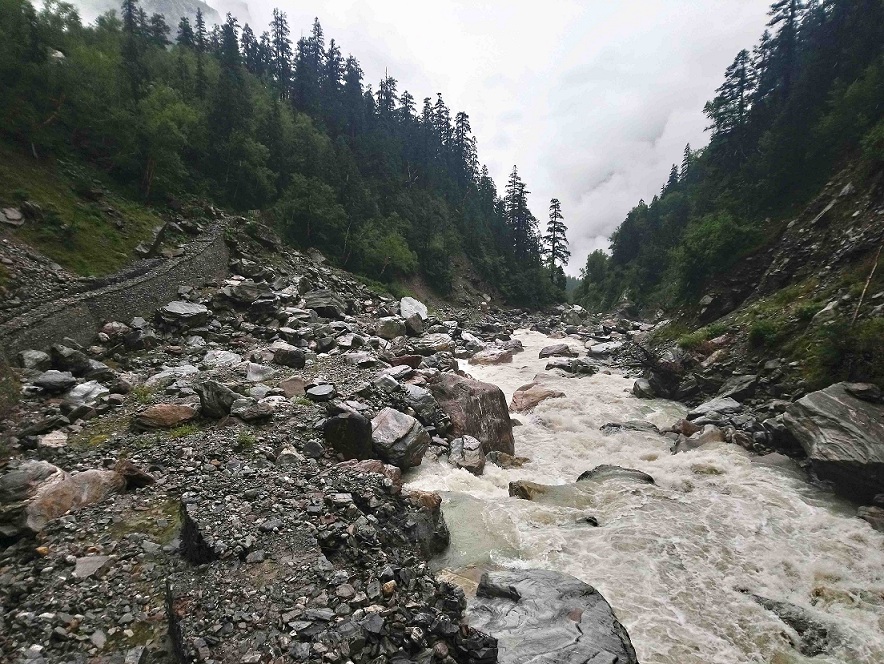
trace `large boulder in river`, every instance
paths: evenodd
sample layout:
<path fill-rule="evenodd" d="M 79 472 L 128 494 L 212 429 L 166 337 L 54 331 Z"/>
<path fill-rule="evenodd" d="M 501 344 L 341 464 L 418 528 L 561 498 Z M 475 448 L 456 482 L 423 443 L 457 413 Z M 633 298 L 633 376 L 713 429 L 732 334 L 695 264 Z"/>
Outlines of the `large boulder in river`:
<path fill-rule="evenodd" d="M 532 569 L 528 570 L 496 571 L 483 574 L 474 600 L 470 601 L 467 615 L 471 626 L 498 639 L 498 663 L 503 664 L 565 664 L 572 663 L 637 664 L 638 660 L 626 630 L 619 622 L 605 598 L 591 586 L 571 576 L 552 571 Z"/>
<path fill-rule="evenodd" d="M 514 441 L 511 422 L 504 394 L 499 387 L 450 373 L 443 373 L 434 381 L 429 384 L 429 388 L 441 408 L 449 416 L 451 423 L 449 434 L 458 437 L 466 435 L 472 436 L 482 442 L 483 451 L 486 455 L 493 450 L 514 455 Z"/>
<path fill-rule="evenodd" d="M 783 417 L 784 424 L 801 444 L 819 477 L 833 482 L 837 491 L 857 501 L 870 501 L 877 493 L 884 493 L 884 405 L 862 400 L 851 394 L 852 384 L 838 383 L 823 390 L 811 393 L 789 406 Z"/>
<path fill-rule="evenodd" d="M 577 357 L 578 353 L 571 348 L 568 344 L 560 343 L 544 347 L 539 353 L 539 358 L 560 357 Z"/>
<path fill-rule="evenodd" d="M 578 482 L 589 481 L 602 481 L 610 479 L 633 481 L 641 483 L 654 484 L 653 477 L 639 470 L 606 464 L 602 464 L 588 471 L 583 472 L 577 479 Z"/>
<path fill-rule="evenodd" d="M 454 439 L 450 444 L 450 451 L 448 459 L 451 464 L 455 466 L 466 470 L 474 475 L 482 475 L 485 465 L 485 456 L 482 450 L 482 446 L 481 442 L 471 436 L 464 436 Z"/>
<path fill-rule="evenodd" d="M 419 465 L 431 441 L 430 436 L 417 419 L 388 407 L 382 410 L 372 421 L 372 438 L 374 450 L 378 457 L 384 461 L 404 469 Z"/>
<path fill-rule="evenodd" d="M 540 403 L 548 399 L 555 398 L 560 398 L 566 396 L 563 392 L 549 388 L 535 382 L 519 387 L 513 394 L 510 409 L 515 412 L 527 412 L 531 410 Z"/>

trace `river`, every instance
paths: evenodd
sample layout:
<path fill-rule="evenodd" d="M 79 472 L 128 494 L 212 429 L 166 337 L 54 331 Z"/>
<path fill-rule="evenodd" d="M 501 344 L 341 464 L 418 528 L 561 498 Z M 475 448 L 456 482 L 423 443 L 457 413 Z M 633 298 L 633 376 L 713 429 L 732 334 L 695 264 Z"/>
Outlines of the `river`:
<path fill-rule="evenodd" d="M 607 423 L 643 419 L 665 428 L 686 412 L 682 405 L 672 402 L 639 400 L 631 395 L 632 380 L 616 372 L 579 378 L 544 371 L 546 360 L 537 359 L 540 348 L 556 342 L 537 332 L 516 332 L 525 349 L 508 365 L 462 367 L 475 378 L 500 386 L 509 402 L 514 391 L 540 373 L 548 376 L 546 384 L 567 396 L 542 402 L 532 413 L 513 416 L 523 424 L 514 428 L 516 454 L 532 459 L 523 468 L 504 470 L 488 462 L 481 478 L 443 463 L 425 463 L 406 477 L 409 487 L 441 492 L 452 545 L 436 566 L 452 571 L 541 567 L 571 574 L 596 587 L 605 596 L 628 631 L 642 664 L 710 664 L 832 662 L 879 664 L 884 661 L 884 536 L 854 516 L 855 507 L 810 484 L 798 466 L 778 455 L 757 458 L 736 445 L 717 444 L 672 456 L 669 440 L 655 434 L 627 432 L 605 435 L 598 428 Z M 558 485 L 574 482 L 579 474 L 602 463 L 637 468 L 655 477 L 655 486 L 608 481 L 570 506 L 547 505 L 508 497 L 508 482 L 520 479 Z M 813 658 L 801 656 L 790 644 L 791 628 L 739 589 L 802 607 L 810 616 L 833 627 L 830 652 Z M 585 515 L 596 516 L 598 528 L 579 521 Z"/>

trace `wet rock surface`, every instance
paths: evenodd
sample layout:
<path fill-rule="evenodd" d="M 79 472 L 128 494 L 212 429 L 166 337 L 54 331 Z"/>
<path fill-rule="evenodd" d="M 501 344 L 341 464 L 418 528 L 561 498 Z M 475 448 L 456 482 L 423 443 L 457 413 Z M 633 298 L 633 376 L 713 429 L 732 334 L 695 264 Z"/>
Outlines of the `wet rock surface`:
<path fill-rule="evenodd" d="M 839 492 L 860 501 L 870 501 L 876 494 L 884 493 L 884 405 L 857 398 L 854 393 L 868 394 L 869 390 L 857 389 L 846 383 L 839 383 L 820 391 L 812 393 L 791 404 L 786 410 L 783 420 L 786 427 L 801 444 L 820 478 L 832 481 Z"/>
<path fill-rule="evenodd" d="M 637 664 L 637 657 L 625 629 L 617 620 L 609 604 L 592 586 L 567 575 L 544 570 L 486 572 L 480 581 L 475 600 L 471 601 L 468 614 L 472 624 L 483 630 L 496 635 L 498 639 L 498 662 L 520 664 L 527 662 L 545 663 L 576 662 L 600 662 L 623 664 Z"/>

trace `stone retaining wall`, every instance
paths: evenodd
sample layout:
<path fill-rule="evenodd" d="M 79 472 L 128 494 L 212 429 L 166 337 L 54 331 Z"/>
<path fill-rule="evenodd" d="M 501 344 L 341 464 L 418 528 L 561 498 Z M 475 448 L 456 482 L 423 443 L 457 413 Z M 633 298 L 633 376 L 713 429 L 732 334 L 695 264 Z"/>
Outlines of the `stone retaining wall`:
<path fill-rule="evenodd" d="M 93 290 L 48 303 L 0 325 L 0 351 L 12 360 L 17 352 L 27 349 L 43 349 L 67 337 L 87 346 L 92 342 L 99 327 L 104 321 L 115 320 L 127 322 L 134 316 L 150 316 L 155 309 L 177 298 L 178 288 L 183 285 L 197 287 L 227 274 L 229 257 L 222 226 L 218 225 L 207 234 L 187 245 L 184 256 L 167 260 L 148 272 Z"/>

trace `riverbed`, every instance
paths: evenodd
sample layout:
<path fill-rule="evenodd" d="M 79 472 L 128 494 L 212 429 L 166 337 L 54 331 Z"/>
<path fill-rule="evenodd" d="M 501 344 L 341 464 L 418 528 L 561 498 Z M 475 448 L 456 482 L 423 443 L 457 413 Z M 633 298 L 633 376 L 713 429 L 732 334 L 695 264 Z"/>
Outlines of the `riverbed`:
<path fill-rule="evenodd" d="M 631 394 L 632 381 L 615 370 L 579 378 L 544 370 L 547 360 L 537 359 L 541 347 L 557 342 L 537 332 L 519 331 L 515 335 L 526 348 L 509 365 L 485 366 L 461 365 L 474 378 L 500 386 L 509 402 L 515 389 L 543 374 L 544 384 L 566 395 L 545 401 L 528 414 L 513 414 L 521 425 L 514 428 L 516 454 L 532 460 L 521 468 L 505 470 L 488 462 L 481 478 L 443 463 L 425 463 L 406 477 L 409 487 L 441 492 L 452 541 L 449 551 L 435 562 L 438 568 L 474 576 L 483 569 L 539 567 L 569 573 L 596 587 L 605 596 L 628 631 L 642 664 L 667 664 L 840 662 L 878 664 L 884 661 L 884 536 L 854 516 L 856 507 L 809 483 L 803 470 L 782 456 L 757 457 L 737 446 L 719 443 L 676 455 L 670 453 L 671 441 L 657 434 L 628 431 L 606 434 L 599 430 L 604 424 L 643 419 L 664 428 L 686 413 L 682 405 L 662 400 L 639 400 Z M 550 505 L 508 497 L 508 482 L 522 479 L 557 485 L 574 482 L 579 474 L 603 463 L 639 469 L 654 477 L 655 485 L 607 481 L 567 505 Z M 829 652 L 812 658 L 800 655 L 792 645 L 798 636 L 774 614 L 753 600 L 748 593 L 794 604 L 831 629 Z M 600 525 L 594 528 L 584 520 L 594 516 Z M 583 350 L 578 340 L 567 340 L 575 349 Z"/>

